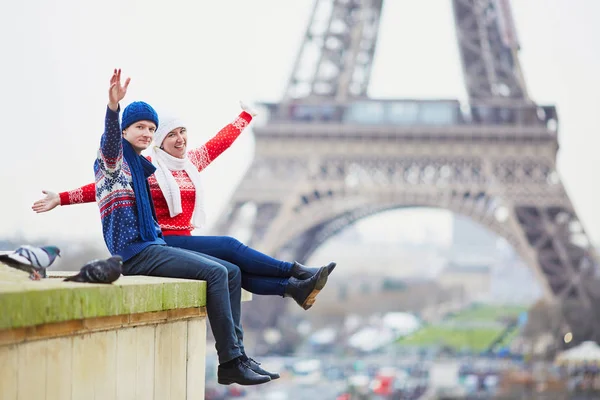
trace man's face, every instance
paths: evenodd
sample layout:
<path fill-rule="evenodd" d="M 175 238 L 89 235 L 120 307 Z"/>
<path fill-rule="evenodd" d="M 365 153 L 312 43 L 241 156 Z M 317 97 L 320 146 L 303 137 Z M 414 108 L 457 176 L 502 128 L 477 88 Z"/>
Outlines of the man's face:
<path fill-rule="evenodd" d="M 156 129 L 156 125 L 150 121 L 138 121 L 131 125 L 123 131 L 123 136 L 132 146 L 138 154 L 149 147 L 152 141 L 154 133 Z"/>

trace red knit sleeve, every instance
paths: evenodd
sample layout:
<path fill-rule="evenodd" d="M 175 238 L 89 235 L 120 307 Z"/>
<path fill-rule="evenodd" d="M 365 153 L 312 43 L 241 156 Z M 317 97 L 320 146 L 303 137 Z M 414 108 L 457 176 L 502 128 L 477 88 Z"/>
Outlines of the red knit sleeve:
<path fill-rule="evenodd" d="M 244 110 L 234 121 L 223 128 L 212 138 L 201 147 L 188 151 L 188 156 L 190 160 L 198 169 L 200 171 L 210 164 L 213 161 L 233 143 L 252 120 L 252 116 Z"/>
<path fill-rule="evenodd" d="M 74 190 L 59 193 L 60 201 L 60 205 L 69 205 L 74 204 L 96 202 L 95 183 L 91 183 Z"/>

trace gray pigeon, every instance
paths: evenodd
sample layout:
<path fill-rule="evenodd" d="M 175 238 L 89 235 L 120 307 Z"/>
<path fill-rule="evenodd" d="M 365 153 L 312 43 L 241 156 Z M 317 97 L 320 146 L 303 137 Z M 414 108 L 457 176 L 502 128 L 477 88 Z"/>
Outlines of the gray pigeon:
<path fill-rule="evenodd" d="M 46 270 L 56 259 L 60 254 L 60 249 L 55 246 L 50 246 L 36 247 L 28 245 L 22 245 L 14 251 L 0 254 L 0 260 L 11 267 L 22 270 L 29 273 L 32 280 L 39 280 L 47 277 Z"/>
<path fill-rule="evenodd" d="M 122 264 L 123 264 L 121 256 L 114 256 L 104 260 L 93 260 L 85 264 L 77 275 L 71 276 L 64 279 L 64 281 L 110 284 L 118 279 L 122 272 Z"/>

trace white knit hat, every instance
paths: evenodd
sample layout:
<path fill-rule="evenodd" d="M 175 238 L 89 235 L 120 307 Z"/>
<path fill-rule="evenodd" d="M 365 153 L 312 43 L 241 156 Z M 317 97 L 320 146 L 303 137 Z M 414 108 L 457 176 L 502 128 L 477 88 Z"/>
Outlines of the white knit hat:
<path fill-rule="evenodd" d="M 167 117 L 165 118 L 161 117 L 160 124 L 158 128 L 154 134 L 154 138 L 155 146 L 161 147 L 164 140 L 167 135 L 172 131 L 177 128 L 181 127 L 185 127 L 186 125 L 183 120 L 177 118 L 171 117 Z"/>

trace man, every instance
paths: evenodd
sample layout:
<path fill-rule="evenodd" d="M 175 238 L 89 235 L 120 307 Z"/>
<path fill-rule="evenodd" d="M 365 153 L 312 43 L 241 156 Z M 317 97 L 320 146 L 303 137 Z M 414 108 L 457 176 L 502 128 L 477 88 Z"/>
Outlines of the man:
<path fill-rule="evenodd" d="M 121 124 L 119 127 L 119 102 L 125 97 L 130 79 L 121 84 L 121 71 L 115 69 L 110 82 L 108 106 L 105 119 L 105 128 L 94 167 L 96 183 L 96 200 L 100 209 L 104 239 L 111 254 L 121 256 L 124 262 L 123 269 L 125 275 L 146 275 L 203 280 L 207 280 L 207 313 L 216 342 L 216 347 L 219 359 L 218 380 L 221 384 L 237 383 L 243 385 L 262 384 L 280 376 L 265 371 L 254 361 L 246 356 L 243 347 L 243 332 L 241 326 L 241 272 L 235 265 L 198 253 L 167 246 L 157 222 L 149 191 L 147 177 L 154 173 L 155 167 L 140 153 L 149 147 L 159 123 L 158 115 L 148 103 L 134 102 L 124 110 Z"/>

